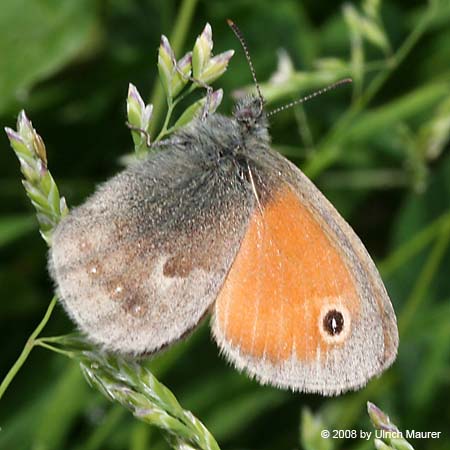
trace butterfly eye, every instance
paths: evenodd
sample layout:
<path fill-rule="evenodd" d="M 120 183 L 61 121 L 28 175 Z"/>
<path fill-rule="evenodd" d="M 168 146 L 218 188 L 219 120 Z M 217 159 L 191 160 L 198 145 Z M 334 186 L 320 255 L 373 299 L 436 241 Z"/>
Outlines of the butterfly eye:
<path fill-rule="evenodd" d="M 323 330 L 331 336 L 339 335 L 343 331 L 344 327 L 344 317 L 342 313 L 336 309 L 332 309 L 327 312 L 323 320 Z"/>
<path fill-rule="evenodd" d="M 241 123 L 248 125 L 254 118 L 252 114 L 252 111 L 248 108 L 242 108 L 244 109 L 240 109 L 236 115 L 237 120 Z"/>

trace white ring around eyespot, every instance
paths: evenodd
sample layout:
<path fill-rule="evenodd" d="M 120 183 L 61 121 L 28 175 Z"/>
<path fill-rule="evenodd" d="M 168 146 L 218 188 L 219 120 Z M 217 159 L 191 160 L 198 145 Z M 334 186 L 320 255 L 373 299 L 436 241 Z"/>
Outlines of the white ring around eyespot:
<path fill-rule="evenodd" d="M 351 318 L 349 310 L 344 306 L 342 301 L 338 298 L 332 298 L 328 299 L 325 299 L 325 303 L 321 308 L 318 320 L 318 325 L 320 334 L 323 340 L 328 344 L 334 345 L 337 344 L 341 344 L 345 342 L 350 333 L 351 329 Z M 335 335 L 331 335 L 325 330 L 323 325 L 325 316 L 328 312 L 334 310 L 335 310 L 341 313 L 343 317 L 344 323 L 341 333 Z"/>

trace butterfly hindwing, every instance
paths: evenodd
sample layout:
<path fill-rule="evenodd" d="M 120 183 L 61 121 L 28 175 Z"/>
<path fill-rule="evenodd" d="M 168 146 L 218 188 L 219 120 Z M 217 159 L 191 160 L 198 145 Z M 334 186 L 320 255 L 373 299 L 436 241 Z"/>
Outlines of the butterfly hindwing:
<path fill-rule="evenodd" d="M 57 228 L 50 257 L 50 265 L 54 279 L 58 280 L 58 291 L 68 312 L 88 336 L 109 350 L 139 355 L 151 353 L 177 340 L 197 325 L 215 299 L 237 251 L 246 227 L 253 199 L 237 180 L 223 175 L 220 171 L 205 170 L 189 149 L 169 148 L 127 169 L 100 187 L 86 203 L 72 211 Z"/>

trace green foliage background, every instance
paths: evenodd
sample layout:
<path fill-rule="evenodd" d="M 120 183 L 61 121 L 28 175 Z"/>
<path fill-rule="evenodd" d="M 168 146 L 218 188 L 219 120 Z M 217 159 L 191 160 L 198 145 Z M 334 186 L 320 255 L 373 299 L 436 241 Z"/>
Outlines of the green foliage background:
<path fill-rule="evenodd" d="M 298 428 L 302 416 L 305 429 L 311 429 L 307 407 L 320 416 L 324 428 L 370 429 L 364 403 L 369 399 L 388 411 L 401 430 L 444 431 L 441 439 L 413 442 L 417 448 L 446 449 L 450 446 L 450 160 L 448 145 L 450 120 L 450 1 L 386 0 L 381 4 L 381 19 L 392 50 L 364 39 L 344 20 L 343 5 L 336 2 L 247 0 L 190 0 L 104 1 L 82 0 L 2 0 L 0 7 L 0 124 L 13 127 L 18 111 L 24 107 L 46 143 L 50 169 L 69 205 L 80 204 L 96 185 L 121 169 L 119 158 L 133 149 L 129 133 L 125 126 L 125 98 L 130 80 L 147 99 L 154 98 L 157 81 L 156 59 L 160 33 L 167 34 L 180 50 L 189 50 L 207 20 L 212 24 L 216 53 L 235 47 L 237 51 L 219 85 L 226 93 L 220 112 L 230 113 L 232 104 L 231 92 L 250 83 L 249 70 L 235 37 L 225 23 L 230 16 L 245 33 L 259 79 L 264 83 L 276 69 L 278 48 L 285 48 L 298 71 L 285 84 L 265 86 L 270 102 L 269 109 L 306 93 L 308 88 L 323 86 L 328 69 L 316 70 L 319 58 L 340 58 L 329 71 L 334 74 L 338 67 L 356 78 L 353 88 L 343 88 L 273 117 L 272 134 L 274 145 L 305 169 L 356 230 L 379 265 L 400 321 L 400 347 L 398 360 L 388 372 L 358 392 L 331 399 L 291 393 L 260 386 L 234 371 L 220 358 L 204 324 L 190 339 L 150 362 L 148 367 L 173 391 L 184 407 L 193 411 L 226 449 L 373 449 L 373 442 L 335 440 L 321 441 L 314 446 Z M 124 409 L 109 402 L 86 384 L 76 363 L 40 348 L 35 349 L 0 403 L 0 450 L 164 449 L 168 447 L 158 431 L 132 418 Z M 33 328 L 43 315 L 53 292 L 46 270 L 46 245 L 38 236 L 34 214 L 20 184 L 18 164 L 4 134 L 0 138 L 0 334 L 1 338 L 0 379 L 14 362 Z M 44 333 L 50 335 L 68 333 L 74 326 L 58 307 Z M 390 70 L 391 56 L 412 35 L 418 37 L 397 68 Z M 367 88 L 380 73 L 386 73 L 376 93 L 366 105 Z M 353 5 L 362 13 L 363 5 L 356 1 Z M 432 3 L 436 14 L 428 16 Z M 184 11 L 175 30 L 175 20 Z"/>

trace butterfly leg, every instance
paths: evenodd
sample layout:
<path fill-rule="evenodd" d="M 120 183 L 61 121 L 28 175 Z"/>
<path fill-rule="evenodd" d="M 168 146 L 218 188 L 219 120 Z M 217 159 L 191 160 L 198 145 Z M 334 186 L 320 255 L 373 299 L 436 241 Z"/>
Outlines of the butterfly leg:
<path fill-rule="evenodd" d="M 146 141 L 146 145 L 149 149 L 150 148 L 154 145 L 151 142 L 151 138 L 149 133 L 145 130 L 139 127 L 133 125 L 126 121 L 125 123 L 128 128 L 133 131 L 136 131 L 140 133 L 145 137 Z"/>

